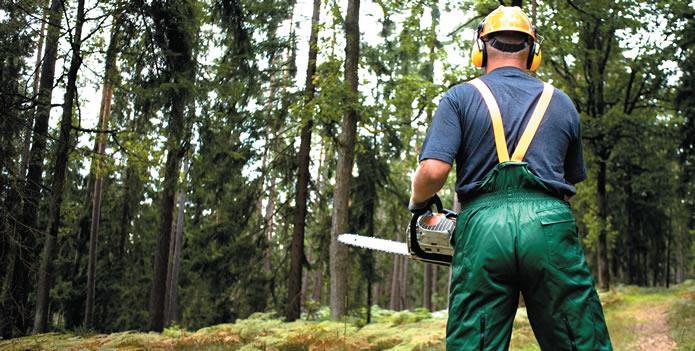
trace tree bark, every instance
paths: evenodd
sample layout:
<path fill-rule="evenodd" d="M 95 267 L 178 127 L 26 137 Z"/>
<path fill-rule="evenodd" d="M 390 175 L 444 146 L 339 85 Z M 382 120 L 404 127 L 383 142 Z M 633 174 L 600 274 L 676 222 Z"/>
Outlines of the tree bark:
<path fill-rule="evenodd" d="M 170 269 L 168 273 L 168 277 L 166 311 L 166 324 L 169 325 L 173 322 L 178 321 L 178 289 L 179 275 L 181 260 L 181 253 L 183 241 L 184 220 L 185 213 L 186 191 L 185 183 L 190 167 L 190 161 L 184 159 L 183 174 L 183 178 L 182 182 L 179 186 L 177 197 L 178 204 L 174 237 L 171 253 L 171 258 Z"/>
<path fill-rule="evenodd" d="M 84 5 L 84 0 L 78 0 L 75 30 L 73 35 L 71 63 L 67 76 L 67 81 L 60 127 L 60 131 L 56 153 L 51 192 L 51 199 L 49 207 L 48 229 L 40 267 L 36 297 L 36 307 L 33 334 L 46 332 L 48 325 L 48 316 L 49 294 L 52 283 L 52 268 L 61 216 L 60 209 L 63 199 L 64 188 L 69 154 L 72 148 L 72 127 L 73 107 L 75 99 L 77 75 L 82 62 L 81 52 L 82 38 L 82 30 L 85 16 Z"/>
<path fill-rule="evenodd" d="M 46 34 L 46 25 L 49 13 L 47 6 L 49 1 L 45 1 L 42 6 L 43 12 L 42 21 L 39 33 L 39 37 L 36 50 L 36 58 L 34 68 L 33 90 L 34 98 L 37 98 L 39 94 L 41 72 L 41 67 L 44 41 Z M 23 143 L 20 166 L 18 174 L 23 180 L 26 175 L 27 166 L 30 153 L 32 131 L 36 109 L 34 109 L 34 113 L 28 115 L 27 127 L 25 133 Z"/>
<path fill-rule="evenodd" d="M 430 8 L 431 16 L 430 35 L 433 37 L 428 40 L 428 46 L 430 59 L 428 63 L 427 72 L 427 78 L 429 82 L 434 83 L 434 66 L 435 62 L 434 58 L 436 45 L 436 30 L 439 23 L 440 13 L 439 15 L 438 1 L 433 1 Z M 424 263 L 423 282 L 423 307 L 431 311 L 433 310 L 432 305 L 432 285 L 433 265 L 428 263 Z M 432 120 L 432 109 L 427 109 L 426 113 L 428 126 Z"/>
<path fill-rule="evenodd" d="M 312 300 L 316 302 L 321 302 L 321 295 L 323 283 L 323 270 L 320 264 L 316 268 L 315 276 L 314 281 L 314 287 L 312 293 Z"/>
<path fill-rule="evenodd" d="M 186 122 L 186 109 L 192 96 L 192 89 L 195 73 L 195 63 L 193 59 L 193 50 L 197 29 L 194 19 L 194 3 L 187 1 L 164 2 L 157 1 L 152 4 L 151 14 L 158 32 L 163 34 L 157 38 L 157 43 L 166 54 L 168 82 L 174 87 L 168 93 L 171 108 L 166 131 L 167 138 L 166 145 L 167 155 L 164 170 L 164 179 L 160 196 L 159 227 L 154 263 L 154 273 L 150 299 L 150 310 L 149 331 L 163 331 L 165 318 L 166 287 L 169 258 L 169 250 L 175 193 L 178 181 L 181 161 L 188 150 L 190 142 L 190 130 Z"/>
<path fill-rule="evenodd" d="M 606 177 L 607 169 L 606 164 L 604 160 L 599 160 L 599 168 L 597 178 L 597 200 L 599 216 L 601 222 L 597 245 L 598 267 L 598 277 L 599 285 L 602 290 L 608 290 L 610 286 L 609 265 L 607 235 L 606 229 L 607 221 Z"/>
<path fill-rule="evenodd" d="M 269 273 L 271 272 L 272 250 L 272 245 L 270 245 L 273 239 L 274 227 L 273 220 L 275 209 L 275 198 L 277 179 L 272 173 L 270 176 L 270 181 L 268 193 L 268 203 L 266 204 L 265 211 L 263 215 L 263 230 L 268 247 L 266 249 L 264 255 L 264 270 Z"/>
<path fill-rule="evenodd" d="M 301 299 L 302 265 L 304 257 L 304 237 L 307 206 L 310 158 L 310 154 L 313 120 L 310 116 L 305 122 L 301 129 L 300 144 L 298 156 L 298 177 L 296 185 L 295 213 L 291 251 L 290 273 L 288 281 L 288 307 L 286 313 L 286 321 L 293 321 L 299 318 L 301 309 Z M 305 88 L 305 105 L 313 99 L 315 91 L 314 78 L 316 72 L 316 65 L 318 50 L 318 38 L 321 0 L 314 0 L 312 20 L 312 25 L 309 42 L 309 50 Z"/>
<path fill-rule="evenodd" d="M 410 307 L 408 296 L 409 264 L 409 259 L 404 256 L 401 257 L 401 263 L 402 267 L 400 271 L 401 275 L 400 282 L 401 282 L 400 293 L 400 309 L 405 310 L 409 309 Z"/>
<path fill-rule="evenodd" d="M 300 300 L 302 305 L 306 305 L 308 301 L 308 293 L 307 295 L 309 284 L 309 273 L 311 272 L 307 271 L 305 275 L 303 272 L 302 276 L 300 294 Z M 306 259 L 308 264 L 310 264 L 312 260 L 312 252 L 311 250 L 307 250 L 306 255 Z M 311 269 L 307 268 L 307 270 Z"/>
<path fill-rule="evenodd" d="M 424 264 L 423 281 L 423 307 L 431 312 L 432 310 L 432 265 L 428 263 Z"/>
<path fill-rule="evenodd" d="M 345 23 L 346 45 L 346 53 L 344 78 L 349 87 L 345 101 L 346 111 L 341 125 L 342 129 L 339 139 L 335 189 L 334 194 L 330 252 L 330 266 L 331 288 L 330 305 L 333 318 L 337 319 L 346 315 L 347 311 L 347 277 L 349 269 L 348 248 L 337 242 L 337 236 L 348 231 L 348 212 L 350 193 L 350 186 L 354 157 L 354 149 L 356 141 L 356 129 L 358 118 L 356 107 L 358 100 L 358 83 L 359 37 L 359 0 L 349 0 Z"/>
<path fill-rule="evenodd" d="M 96 154 L 93 160 L 94 164 L 93 168 L 95 179 L 92 200 L 92 209 L 90 227 L 89 252 L 84 323 L 85 328 L 89 329 L 93 329 L 96 273 L 98 242 L 98 236 L 100 221 L 103 177 L 101 167 L 101 160 L 104 156 L 107 142 L 107 137 L 105 133 L 98 133 L 96 137 Z M 116 66 L 117 50 L 120 32 L 118 15 L 114 17 L 109 46 L 106 53 L 105 74 L 102 93 L 102 98 L 98 125 L 100 130 L 107 130 L 110 117 L 113 91 L 117 70 Z"/>
<path fill-rule="evenodd" d="M 391 287 L 389 305 L 389 309 L 394 310 L 400 310 L 400 281 L 400 271 L 399 256 L 393 256 L 393 261 L 391 275 Z M 397 235 L 397 241 L 400 241 L 400 235 Z"/>
<path fill-rule="evenodd" d="M 438 289 L 437 285 L 438 279 L 438 265 L 432 265 L 432 273 L 431 288 L 431 292 L 433 297 L 436 296 Z M 436 311 L 437 309 L 437 305 L 436 300 L 435 302 L 433 298 L 432 305 L 432 311 Z"/>
<path fill-rule="evenodd" d="M 669 213 L 667 234 L 666 241 L 667 239 L 666 245 L 665 270 L 664 274 L 665 284 L 666 288 L 669 288 L 671 284 L 671 247 L 673 226 L 672 223 L 671 216 Z"/>
<path fill-rule="evenodd" d="M 537 0 L 531 0 L 531 19 L 533 24 L 536 25 L 537 17 Z"/>

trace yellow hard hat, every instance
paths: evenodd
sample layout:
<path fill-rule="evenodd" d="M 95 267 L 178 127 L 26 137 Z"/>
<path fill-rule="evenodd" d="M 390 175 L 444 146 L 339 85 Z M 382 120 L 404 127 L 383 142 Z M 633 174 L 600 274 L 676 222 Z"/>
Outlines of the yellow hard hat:
<path fill-rule="evenodd" d="M 535 30 L 528 16 L 517 6 L 500 6 L 490 13 L 483 22 L 480 32 L 480 37 L 484 37 L 492 33 L 504 31 L 512 31 L 524 33 L 530 36 L 535 40 L 536 36 Z"/>
<path fill-rule="evenodd" d="M 474 66 L 479 67 L 484 67 L 487 63 L 487 55 L 485 45 L 482 39 L 491 34 L 496 32 L 509 31 L 520 32 L 526 34 L 532 38 L 532 42 L 527 61 L 527 69 L 534 71 L 539 67 L 542 59 L 542 55 L 540 45 L 540 40 L 537 40 L 536 30 L 527 15 L 518 7 L 499 6 L 485 18 L 476 31 L 476 37 L 471 54 L 471 61 Z"/>

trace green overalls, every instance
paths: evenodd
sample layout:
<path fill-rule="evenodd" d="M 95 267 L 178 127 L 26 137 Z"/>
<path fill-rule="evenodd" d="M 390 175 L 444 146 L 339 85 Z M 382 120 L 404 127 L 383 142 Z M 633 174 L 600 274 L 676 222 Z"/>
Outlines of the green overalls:
<path fill-rule="evenodd" d="M 480 195 L 463 204 L 452 240 L 454 250 L 447 331 L 447 350 L 505 350 L 509 347 L 514 317 L 517 309 L 519 292 L 523 294 L 531 325 L 542 350 L 612 350 L 601 306 L 579 240 L 575 220 L 568 202 L 551 195 L 549 190 L 540 179 L 530 172 L 523 158 L 552 97 L 553 88 L 547 83 L 541 97 L 512 157 L 508 156 L 505 136 L 499 109 L 488 87 L 479 78 L 470 82 L 481 92 L 490 113 L 498 156 L 500 162 L 486 177 L 478 190 Z"/>

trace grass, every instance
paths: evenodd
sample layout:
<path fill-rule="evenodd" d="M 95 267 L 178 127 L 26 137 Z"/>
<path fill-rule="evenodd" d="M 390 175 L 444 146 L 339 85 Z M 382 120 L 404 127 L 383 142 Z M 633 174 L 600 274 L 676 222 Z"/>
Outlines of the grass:
<path fill-rule="evenodd" d="M 362 320 L 352 319 L 340 322 L 329 320 L 327 308 L 319 310 L 311 316 L 316 320 L 300 320 L 288 323 L 281 321 L 274 313 L 258 313 L 232 324 L 221 324 L 190 332 L 177 326 L 168 328 L 162 333 L 145 333 L 132 331 L 109 334 L 84 335 L 51 333 L 8 340 L 0 340 L 0 350 L 32 350 L 55 349 L 75 350 L 92 349 L 121 350 L 199 350 L 238 350 L 242 351 L 263 350 L 293 351 L 298 350 L 400 350 L 404 351 L 445 350 L 446 315 L 442 313 L 431 314 L 424 310 L 394 312 L 374 307 L 373 312 L 373 323 L 364 326 Z M 695 282 L 688 282 L 671 289 L 649 289 L 633 287 L 621 287 L 601 295 L 609 330 L 616 350 L 631 350 L 640 335 L 636 331 L 636 326 L 650 316 L 649 311 L 656 309 L 668 311 L 667 318 L 671 336 L 678 344 L 680 350 L 695 350 L 695 291 Z M 534 337 L 524 308 L 520 308 L 516 315 L 511 345 L 511 350 L 528 351 L 539 349 Z"/>
<path fill-rule="evenodd" d="M 668 318 L 668 322 L 671 329 L 671 334 L 674 339 L 679 345 L 679 350 L 688 351 L 695 351 L 695 281 L 688 281 L 681 286 L 681 291 L 677 296 L 669 312 Z"/>

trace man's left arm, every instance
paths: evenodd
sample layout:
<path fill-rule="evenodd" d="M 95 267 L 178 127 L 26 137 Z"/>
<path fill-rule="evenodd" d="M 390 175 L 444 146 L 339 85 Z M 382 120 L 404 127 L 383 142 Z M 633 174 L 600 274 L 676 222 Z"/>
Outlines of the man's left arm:
<path fill-rule="evenodd" d="M 583 155 L 582 144 L 580 119 L 577 111 L 569 98 L 567 98 L 570 109 L 571 123 L 571 135 L 570 140 L 565 157 L 564 165 L 565 179 L 569 182 L 574 185 L 586 179 L 587 177 Z M 565 201 L 569 201 L 573 195 L 564 195 Z"/>

